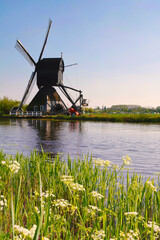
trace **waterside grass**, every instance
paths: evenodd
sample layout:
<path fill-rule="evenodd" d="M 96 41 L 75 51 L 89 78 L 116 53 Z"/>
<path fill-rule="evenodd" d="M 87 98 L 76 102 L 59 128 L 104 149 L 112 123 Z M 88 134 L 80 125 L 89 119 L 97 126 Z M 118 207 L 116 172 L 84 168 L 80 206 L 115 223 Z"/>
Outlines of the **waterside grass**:
<path fill-rule="evenodd" d="M 160 114 L 112 114 L 102 113 L 98 113 L 96 114 L 85 114 L 78 116 L 70 117 L 72 116 L 56 115 L 51 117 L 52 119 L 67 120 L 71 120 L 88 121 L 97 121 L 110 122 L 114 122 L 133 123 L 160 123 Z"/>
<path fill-rule="evenodd" d="M 79 159 L 71 160 L 69 156 L 65 161 L 57 155 L 53 160 L 48 154 L 43 152 L 40 154 L 34 150 L 28 158 L 18 153 L 16 156 L 8 156 L 1 151 L 0 154 L 0 169 L 1 173 L 0 182 L 0 239 L 41 239 L 45 240 L 50 239 L 131 239 L 160 239 L 160 181 L 149 180 L 145 181 L 142 177 L 135 174 L 129 174 L 125 177 L 123 171 L 127 166 L 131 164 L 131 159 L 127 156 L 122 158 L 122 166 L 113 165 L 110 161 L 105 161 L 84 156 L 83 159 Z"/>
<path fill-rule="evenodd" d="M 91 114 L 83 114 L 79 116 L 75 116 L 59 115 L 44 115 L 40 117 L 38 115 L 37 117 L 33 116 L 6 116 L 1 116 L 2 120 L 4 118 L 16 118 L 35 119 L 42 119 L 61 120 L 69 120 L 88 121 L 94 121 L 113 122 L 134 123 L 160 123 L 160 114 L 137 114 L 139 113 L 132 114 L 134 113 L 129 114 L 125 114 L 119 113 L 120 114 L 102 113 L 95 113 Z"/>

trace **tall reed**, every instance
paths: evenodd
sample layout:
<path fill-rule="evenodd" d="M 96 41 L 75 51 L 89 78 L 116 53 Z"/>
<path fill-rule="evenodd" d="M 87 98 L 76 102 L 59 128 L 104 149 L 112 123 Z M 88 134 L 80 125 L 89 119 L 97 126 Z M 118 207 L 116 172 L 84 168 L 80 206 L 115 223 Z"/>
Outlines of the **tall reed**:
<path fill-rule="evenodd" d="M 127 173 L 125 178 L 124 169 L 131 164 L 131 160 L 128 156 L 123 157 L 121 167 L 117 166 L 108 161 L 85 156 L 81 159 L 71 160 L 69 156 L 67 160 L 63 160 L 58 154 L 53 160 L 47 153 L 33 151 L 28 158 L 18 153 L 16 156 L 8 156 L 1 151 L 0 154 L 0 168 L 1 172 L 0 187 L 0 239 L 41 239 L 45 240 L 50 239 L 160 239 L 160 198 L 159 177 L 157 181 L 151 180 L 144 181 L 142 176 L 138 176 L 136 173 L 132 174 Z"/>

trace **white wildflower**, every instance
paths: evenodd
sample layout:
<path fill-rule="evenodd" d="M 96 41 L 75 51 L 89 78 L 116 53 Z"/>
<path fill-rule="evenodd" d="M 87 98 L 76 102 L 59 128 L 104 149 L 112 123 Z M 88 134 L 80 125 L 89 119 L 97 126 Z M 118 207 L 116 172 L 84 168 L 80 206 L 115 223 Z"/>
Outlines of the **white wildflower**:
<path fill-rule="evenodd" d="M 37 227 L 38 226 L 34 225 L 33 226 L 30 230 L 30 236 L 33 240 L 34 234 L 35 236 L 35 232 L 37 228 Z"/>
<path fill-rule="evenodd" d="M 89 204 L 89 208 L 91 208 L 93 210 L 100 212 L 101 212 L 103 211 L 96 206 L 90 205 Z"/>
<path fill-rule="evenodd" d="M 67 200 L 63 199 L 57 199 L 53 201 L 53 205 L 57 206 L 55 207 L 60 207 L 64 209 L 65 208 L 71 207 L 73 205 L 69 204 L 69 202 Z"/>
<path fill-rule="evenodd" d="M 127 240 L 134 240 L 135 238 L 134 239 L 131 233 L 128 233 L 126 234 Z"/>
<path fill-rule="evenodd" d="M 119 165 L 114 165 L 116 164 L 112 165 L 112 167 L 115 171 L 116 170 L 120 168 Z M 116 238 L 115 237 L 115 239 L 116 239 Z"/>
<path fill-rule="evenodd" d="M 7 201 L 3 195 L 0 195 L 0 210 L 2 211 L 5 206 L 7 206 Z"/>
<path fill-rule="evenodd" d="M 126 216 L 137 216 L 139 214 L 136 212 L 127 212 L 123 214 Z"/>
<path fill-rule="evenodd" d="M 3 200 L 0 200 L 0 206 L 4 206 L 4 204 Z"/>
<path fill-rule="evenodd" d="M 137 230 L 134 232 L 133 230 L 129 230 L 129 233 L 133 235 L 131 236 L 138 238 L 139 236 L 139 230 Z"/>
<path fill-rule="evenodd" d="M 72 190 L 79 191 L 85 191 L 85 187 L 84 189 L 83 185 L 76 183 L 71 182 L 69 186 L 70 186 Z"/>
<path fill-rule="evenodd" d="M 95 232 L 91 235 L 92 239 L 97 240 L 103 240 L 104 239 L 106 235 L 105 236 L 105 231 L 103 230 L 97 231 L 99 230 L 95 231 L 93 231 Z"/>
<path fill-rule="evenodd" d="M 146 184 L 148 184 L 153 192 L 157 192 L 157 190 L 155 186 L 153 185 L 151 181 L 147 181 Z"/>
<path fill-rule="evenodd" d="M 111 165 L 111 161 L 107 160 L 103 160 L 99 158 L 95 159 L 93 157 L 93 162 L 97 165 L 103 167 L 110 167 Z"/>
<path fill-rule="evenodd" d="M 25 237 L 30 237 L 32 240 L 35 234 L 35 230 L 36 232 L 37 226 L 36 225 L 32 225 L 34 226 L 29 230 L 25 228 L 18 225 L 14 225 L 15 230 L 20 234 L 21 234 Z"/>
<path fill-rule="evenodd" d="M 37 213 L 38 215 L 40 212 L 40 211 L 35 205 L 35 208 L 34 206 L 35 210 Z"/>
<path fill-rule="evenodd" d="M 135 232 L 131 229 L 130 231 L 129 229 L 129 232 L 125 234 L 124 232 L 120 231 L 120 236 L 121 238 L 119 239 L 125 239 L 130 240 L 139 239 L 139 232 L 137 229 Z"/>
<path fill-rule="evenodd" d="M 26 238 L 26 236 L 30 236 L 30 231 L 29 230 L 18 225 L 14 225 L 14 229 L 18 231 L 16 232 L 23 234 Z"/>
<path fill-rule="evenodd" d="M 7 163 L 4 161 L 2 161 L 1 164 L 5 165 Z"/>
<path fill-rule="evenodd" d="M 49 198 L 49 195 L 51 197 L 55 197 L 55 196 L 52 192 L 54 191 L 52 190 L 51 189 L 49 193 L 48 189 L 46 192 L 42 192 L 42 197 L 47 198 Z"/>
<path fill-rule="evenodd" d="M 65 183 L 66 184 L 68 184 L 74 181 L 73 177 L 72 176 L 64 175 L 62 176 L 61 177 L 61 181 Z"/>
<path fill-rule="evenodd" d="M 154 227 L 153 228 L 153 230 L 156 232 L 160 232 L 160 228 L 157 224 L 157 223 L 150 221 L 148 221 L 147 226 L 150 228 Z"/>
<path fill-rule="evenodd" d="M 11 172 L 15 173 L 19 173 L 18 172 L 20 168 L 20 165 L 16 160 L 14 161 L 10 164 L 7 166 L 10 168 Z"/>
<path fill-rule="evenodd" d="M 101 199 L 105 197 L 96 191 L 92 191 L 91 194 L 92 196 L 98 199 Z"/>
<path fill-rule="evenodd" d="M 126 157 L 124 155 L 122 159 L 125 165 L 131 165 L 132 163 L 131 164 L 132 160 L 131 159 L 127 154 Z"/>
<path fill-rule="evenodd" d="M 73 190 L 78 191 L 85 191 L 85 187 L 84 189 L 83 185 L 76 183 L 73 182 L 74 180 L 72 176 L 64 175 L 62 176 L 61 177 L 61 181 L 65 183 L 69 187 Z"/>
<path fill-rule="evenodd" d="M 50 239 L 46 237 L 42 237 L 42 240 L 48 240 Z"/>

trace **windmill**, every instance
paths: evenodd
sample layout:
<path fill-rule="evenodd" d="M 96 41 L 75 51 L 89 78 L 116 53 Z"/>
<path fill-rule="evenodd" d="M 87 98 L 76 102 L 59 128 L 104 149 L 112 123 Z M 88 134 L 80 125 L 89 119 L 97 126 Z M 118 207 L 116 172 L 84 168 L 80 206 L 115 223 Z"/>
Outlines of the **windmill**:
<path fill-rule="evenodd" d="M 35 67 L 35 69 L 32 73 L 27 86 L 20 104 L 17 111 L 21 111 L 22 107 L 26 100 L 28 95 L 32 88 L 35 77 L 37 77 L 37 85 L 39 89 L 38 93 L 37 93 L 33 99 L 29 104 L 26 111 L 41 111 L 44 113 L 52 113 L 55 111 L 64 111 L 71 109 L 76 112 L 81 112 L 81 106 L 85 103 L 85 99 L 83 99 L 82 91 L 65 85 L 63 83 L 63 74 L 65 67 L 69 67 L 77 64 L 71 64 L 64 67 L 64 63 L 62 53 L 60 58 L 42 58 L 43 53 L 47 42 L 48 37 L 52 22 L 53 21 L 49 20 L 49 24 L 47 30 L 46 36 L 37 62 L 34 61 L 34 60 L 19 40 L 17 40 L 15 47 L 28 61 L 29 63 Z M 58 93 L 55 88 L 59 88 L 63 95 L 68 99 L 71 105 L 69 109 Z M 68 92 L 68 89 L 78 93 L 78 97 L 75 101 Z"/>

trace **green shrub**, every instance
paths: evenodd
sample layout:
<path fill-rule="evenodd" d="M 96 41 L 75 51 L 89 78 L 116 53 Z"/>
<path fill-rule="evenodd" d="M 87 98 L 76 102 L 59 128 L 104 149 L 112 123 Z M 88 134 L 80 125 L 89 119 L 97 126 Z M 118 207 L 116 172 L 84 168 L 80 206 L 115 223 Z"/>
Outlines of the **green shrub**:
<path fill-rule="evenodd" d="M 19 101 L 10 99 L 7 97 L 2 97 L 4 98 L 0 98 L 0 114 L 9 114 L 10 110 L 14 107 L 18 107 L 20 103 Z"/>

